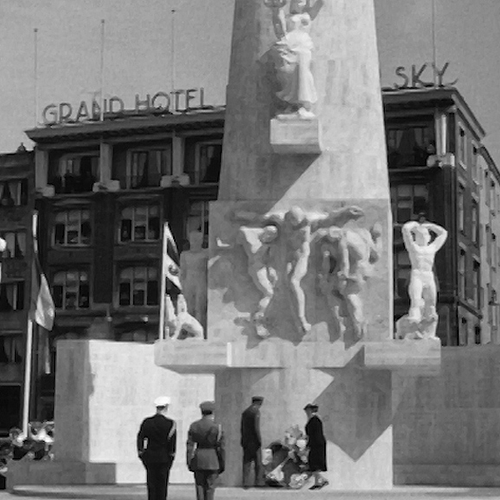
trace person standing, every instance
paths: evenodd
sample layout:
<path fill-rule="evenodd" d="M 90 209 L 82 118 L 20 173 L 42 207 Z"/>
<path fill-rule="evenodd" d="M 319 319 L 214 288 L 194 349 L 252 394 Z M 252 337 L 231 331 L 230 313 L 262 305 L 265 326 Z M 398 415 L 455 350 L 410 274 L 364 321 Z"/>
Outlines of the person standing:
<path fill-rule="evenodd" d="M 224 435 L 220 424 L 215 424 L 214 417 L 215 405 L 212 401 L 200 403 L 202 418 L 192 423 L 188 431 L 187 448 L 187 465 L 189 470 L 194 473 L 197 500 L 214 500 L 215 484 L 218 475 L 224 472 L 225 468 L 225 448 Z"/>
<path fill-rule="evenodd" d="M 260 428 L 260 409 L 263 403 L 264 398 L 259 396 L 253 396 L 252 403 L 242 414 L 241 419 L 241 445 L 243 449 L 243 486 L 245 489 L 250 487 L 250 479 L 252 464 L 253 462 L 255 469 L 255 474 L 254 485 L 257 487 L 263 486 L 263 475 L 261 451 L 262 442 Z"/>
<path fill-rule="evenodd" d="M 147 476 L 147 482 L 148 500 L 166 500 L 168 493 L 168 486 L 170 470 L 175 457 L 176 449 L 176 425 L 174 421 L 166 416 L 170 402 L 170 397 L 163 396 L 157 398 L 154 402 L 156 409 L 156 415 L 146 418 L 141 425 L 137 437 L 137 447 L 138 455 L 145 467 Z"/>
<path fill-rule="evenodd" d="M 323 425 L 321 420 L 317 414 L 319 405 L 307 404 L 304 409 L 308 418 L 308 421 L 305 427 L 306 434 L 308 439 L 308 446 L 309 450 L 308 463 L 309 469 L 312 473 L 315 481 L 313 486 L 310 487 L 311 490 L 316 489 L 320 489 L 329 484 L 328 481 L 322 476 L 321 472 L 327 471 L 326 446 L 326 440 L 323 431 Z"/>

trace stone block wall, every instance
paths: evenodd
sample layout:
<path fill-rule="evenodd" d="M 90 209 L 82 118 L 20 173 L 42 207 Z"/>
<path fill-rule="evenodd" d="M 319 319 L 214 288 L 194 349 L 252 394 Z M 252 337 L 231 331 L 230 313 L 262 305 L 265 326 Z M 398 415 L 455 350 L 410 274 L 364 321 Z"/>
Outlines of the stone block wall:
<path fill-rule="evenodd" d="M 411 376 L 393 373 L 394 444 L 394 464 L 395 484 L 425 484 L 463 486 L 500 486 L 500 346 L 488 345 L 471 347 L 443 347 L 441 374 L 437 377 Z"/>

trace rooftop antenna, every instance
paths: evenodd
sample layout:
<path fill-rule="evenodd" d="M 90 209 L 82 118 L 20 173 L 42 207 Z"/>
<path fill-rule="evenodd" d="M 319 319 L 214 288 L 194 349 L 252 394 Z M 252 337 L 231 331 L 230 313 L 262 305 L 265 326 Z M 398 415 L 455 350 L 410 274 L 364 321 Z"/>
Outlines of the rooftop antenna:
<path fill-rule="evenodd" d="M 436 31 L 436 0 L 432 0 L 432 50 L 433 54 L 432 57 L 433 68 L 434 82 L 434 86 L 437 87 L 438 85 L 438 80 L 436 68 L 437 68 L 437 54 Z"/>
<path fill-rule="evenodd" d="M 34 93 L 33 97 L 34 101 L 34 107 L 33 111 L 34 115 L 33 117 L 34 123 L 34 127 L 38 127 L 38 30 L 36 27 L 34 30 L 34 69 L 33 67 L 34 73 Z"/>
<path fill-rule="evenodd" d="M 104 55 L 105 33 L 105 21 L 103 18 L 101 21 L 101 30 L 100 53 L 100 102 L 99 102 L 100 120 L 103 121 L 104 119 Z"/>
<path fill-rule="evenodd" d="M 171 91 L 175 91 L 175 16 L 176 10 L 172 8 L 171 13 Z"/>

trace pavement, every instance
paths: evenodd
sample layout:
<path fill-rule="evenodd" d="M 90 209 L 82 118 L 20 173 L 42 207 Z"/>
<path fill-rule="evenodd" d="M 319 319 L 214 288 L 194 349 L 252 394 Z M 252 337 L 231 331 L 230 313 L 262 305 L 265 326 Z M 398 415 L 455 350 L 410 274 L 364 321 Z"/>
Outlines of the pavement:
<path fill-rule="evenodd" d="M 489 498 L 500 499 L 500 488 L 461 488 L 407 486 L 395 487 L 389 491 L 353 491 L 345 492 L 325 489 L 318 491 L 265 488 L 243 490 L 239 488 L 218 488 L 215 495 L 217 500 L 310 500 L 316 498 L 323 500 L 420 500 L 439 500 L 446 499 L 473 500 Z M 89 485 L 75 486 L 19 486 L 12 492 L 0 491 L 0 500 L 48 500 L 52 499 L 91 500 L 146 500 L 147 496 L 146 487 L 142 485 Z M 168 500 L 195 500 L 194 485 L 172 485 L 169 489 Z"/>

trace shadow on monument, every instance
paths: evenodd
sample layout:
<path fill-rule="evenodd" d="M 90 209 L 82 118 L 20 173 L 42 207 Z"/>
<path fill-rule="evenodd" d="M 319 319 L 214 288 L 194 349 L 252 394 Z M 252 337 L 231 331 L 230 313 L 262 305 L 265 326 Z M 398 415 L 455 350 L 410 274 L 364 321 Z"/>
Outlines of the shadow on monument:
<path fill-rule="evenodd" d="M 321 371 L 333 376 L 333 381 L 313 402 L 319 406 L 323 421 L 325 437 L 329 441 L 335 444 L 354 460 L 359 460 L 366 452 L 392 424 L 392 409 L 391 400 L 392 384 L 390 371 L 371 371 L 363 369 L 361 365 L 364 354 L 361 350 L 343 369 L 322 369 Z"/>

